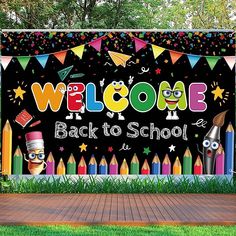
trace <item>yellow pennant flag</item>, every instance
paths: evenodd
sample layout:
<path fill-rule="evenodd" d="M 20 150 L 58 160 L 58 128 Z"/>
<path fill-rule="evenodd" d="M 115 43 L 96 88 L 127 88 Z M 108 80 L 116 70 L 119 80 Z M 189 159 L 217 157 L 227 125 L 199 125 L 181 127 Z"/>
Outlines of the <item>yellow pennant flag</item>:
<path fill-rule="evenodd" d="M 152 44 L 152 48 L 154 57 L 155 60 L 164 50 L 165 52 L 165 48 L 160 47 Z"/>
<path fill-rule="evenodd" d="M 71 49 L 74 53 L 76 55 L 81 59 L 82 59 L 84 48 L 85 45 L 82 45 L 72 48 Z"/>

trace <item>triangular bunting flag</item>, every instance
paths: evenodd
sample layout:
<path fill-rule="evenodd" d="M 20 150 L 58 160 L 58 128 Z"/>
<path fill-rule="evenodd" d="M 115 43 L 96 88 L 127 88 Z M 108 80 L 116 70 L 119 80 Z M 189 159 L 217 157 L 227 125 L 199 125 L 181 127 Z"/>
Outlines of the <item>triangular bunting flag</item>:
<path fill-rule="evenodd" d="M 120 66 L 126 67 L 126 62 L 132 57 L 129 55 L 124 54 L 111 51 L 108 51 L 109 54 L 111 58 L 115 64 L 117 66 L 122 65 Z"/>
<path fill-rule="evenodd" d="M 152 44 L 152 48 L 154 57 L 155 60 L 161 53 L 163 53 L 164 50 L 165 52 L 165 48 L 160 47 Z"/>
<path fill-rule="evenodd" d="M 179 52 L 173 51 L 170 50 L 169 53 L 170 51 L 170 55 L 172 62 L 172 64 L 175 64 L 178 59 L 184 54 Z"/>
<path fill-rule="evenodd" d="M 84 49 L 84 45 L 82 45 L 72 48 L 71 49 L 74 53 L 76 55 L 81 58 L 79 59 L 82 59 Z"/>
<path fill-rule="evenodd" d="M 42 54 L 44 55 L 39 55 L 35 56 L 36 58 L 43 68 L 45 68 L 46 64 L 48 60 L 49 56 L 48 54 Z"/>
<path fill-rule="evenodd" d="M 235 56 L 224 56 L 224 58 L 230 69 L 232 70 L 235 64 Z"/>
<path fill-rule="evenodd" d="M 188 54 L 187 56 L 189 60 L 191 67 L 193 68 L 197 63 L 201 57 L 202 56 Z"/>
<path fill-rule="evenodd" d="M 146 42 L 140 39 L 135 37 L 134 39 L 135 43 L 135 49 L 137 53 L 140 49 L 141 49 L 145 47 L 147 44 Z"/>
<path fill-rule="evenodd" d="M 64 79 L 65 79 L 72 69 L 74 67 L 72 66 L 74 65 L 70 66 L 61 70 L 57 72 L 62 82 Z"/>
<path fill-rule="evenodd" d="M 2 56 L 1 59 L 1 63 L 3 67 L 4 71 L 6 69 L 12 58 L 12 56 Z"/>
<path fill-rule="evenodd" d="M 29 56 L 18 56 L 17 58 L 20 64 L 24 70 L 25 70 L 29 62 L 31 57 Z"/>
<path fill-rule="evenodd" d="M 89 41 L 89 45 L 96 49 L 96 50 L 100 52 L 101 50 L 102 37 L 99 38 L 94 40 L 90 42 Z"/>
<path fill-rule="evenodd" d="M 206 59 L 211 69 L 212 70 L 213 70 L 216 64 L 220 58 L 219 56 L 205 56 Z"/>
<path fill-rule="evenodd" d="M 55 56 L 63 65 L 66 57 L 67 51 L 62 51 L 58 52 L 52 54 Z"/>

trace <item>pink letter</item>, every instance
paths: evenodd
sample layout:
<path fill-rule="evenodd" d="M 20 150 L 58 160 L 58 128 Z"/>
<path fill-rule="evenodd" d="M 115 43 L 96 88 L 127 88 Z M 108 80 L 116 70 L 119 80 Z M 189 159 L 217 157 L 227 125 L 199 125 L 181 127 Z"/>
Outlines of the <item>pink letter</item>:
<path fill-rule="evenodd" d="M 207 85 L 204 83 L 191 83 L 189 87 L 189 107 L 191 111 L 196 112 L 202 112 L 206 110 L 207 108 L 207 104 L 203 101 L 205 100 L 205 96 L 204 94 L 207 89 Z"/>

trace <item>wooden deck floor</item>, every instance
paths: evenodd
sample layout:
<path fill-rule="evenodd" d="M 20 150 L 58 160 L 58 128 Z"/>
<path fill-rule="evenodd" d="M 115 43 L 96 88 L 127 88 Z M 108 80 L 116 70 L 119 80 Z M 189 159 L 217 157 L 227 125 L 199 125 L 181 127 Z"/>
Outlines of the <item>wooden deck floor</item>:
<path fill-rule="evenodd" d="M 169 224 L 176 225 L 180 224 L 199 225 L 206 224 L 225 225 L 236 224 L 236 195 L 216 194 L 11 194 L 0 194 L 0 224 L 42 225 L 49 224 L 61 224 L 80 225 L 103 224 L 138 225 L 161 224 Z"/>

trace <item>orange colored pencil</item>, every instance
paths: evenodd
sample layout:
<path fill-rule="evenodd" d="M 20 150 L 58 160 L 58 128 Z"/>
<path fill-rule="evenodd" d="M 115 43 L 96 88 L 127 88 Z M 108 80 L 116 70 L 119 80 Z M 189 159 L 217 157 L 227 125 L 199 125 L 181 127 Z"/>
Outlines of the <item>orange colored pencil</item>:
<path fill-rule="evenodd" d="M 5 175 L 11 175 L 12 171 L 12 129 L 10 124 L 8 120 L 7 120 L 3 128 L 2 135 L 2 174 Z"/>
<path fill-rule="evenodd" d="M 144 175 L 149 175 L 150 173 L 150 167 L 146 158 L 141 169 L 141 174 Z"/>
<path fill-rule="evenodd" d="M 57 169 L 57 175 L 65 175 L 65 166 L 62 158 L 61 158 L 58 164 Z"/>
<path fill-rule="evenodd" d="M 86 175 L 87 173 L 87 166 L 83 156 L 82 156 L 78 165 L 78 174 L 81 175 Z"/>
<path fill-rule="evenodd" d="M 128 175 L 129 173 L 129 169 L 128 165 L 126 161 L 126 159 L 124 159 L 120 168 L 120 174 L 123 175 Z"/>
<path fill-rule="evenodd" d="M 173 166 L 173 174 L 176 175 L 181 175 L 182 169 L 182 167 L 179 159 L 177 155 L 175 162 Z"/>

